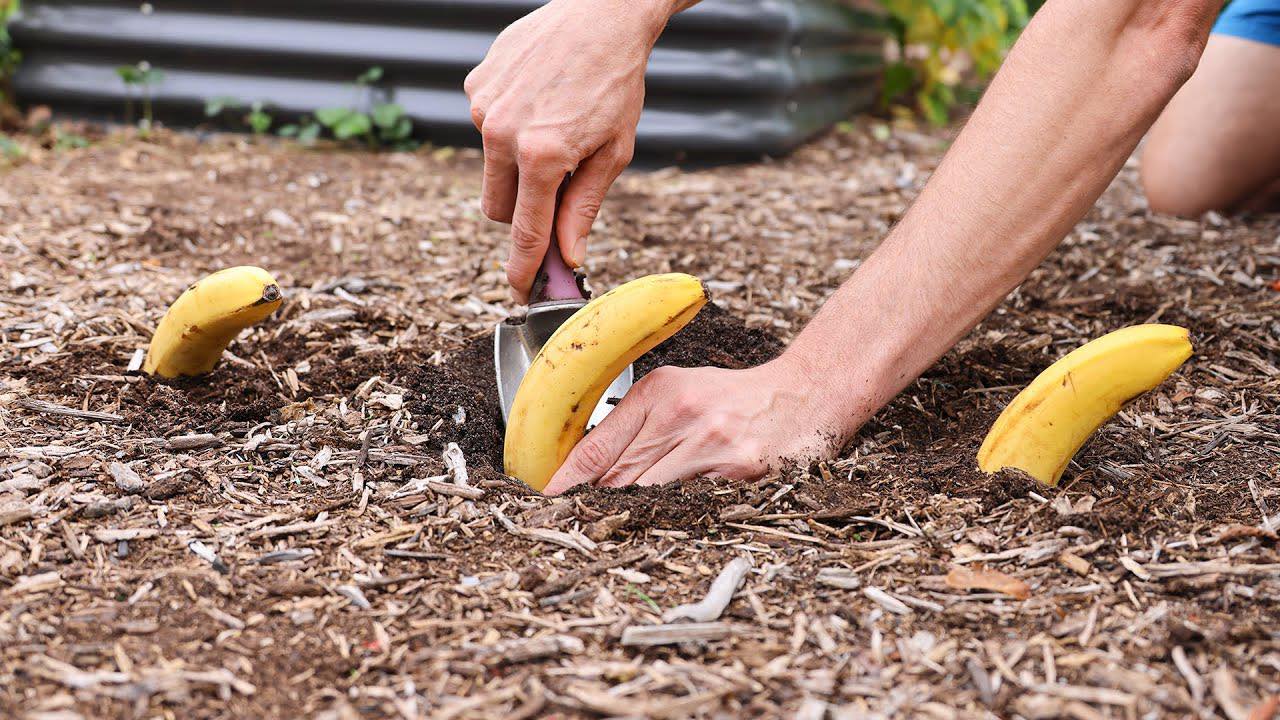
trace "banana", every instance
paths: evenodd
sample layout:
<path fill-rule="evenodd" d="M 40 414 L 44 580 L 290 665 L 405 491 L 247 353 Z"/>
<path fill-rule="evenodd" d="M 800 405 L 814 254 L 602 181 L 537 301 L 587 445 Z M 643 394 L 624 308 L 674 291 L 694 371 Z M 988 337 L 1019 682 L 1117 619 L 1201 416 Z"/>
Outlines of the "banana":
<path fill-rule="evenodd" d="M 633 280 L 589 302 L 555 331 L 532 362 L 515 395 L 508 420 L 504 446 L 504 470 L 539 491 L 544 488 L 584 433 L 590 414 L 613 379 L 634 360 L 658 345 L 686 325 L 707 302 L 707 293 L 699 279 L 682 273 L 651 275 Z"/>
<path fill-rule="evenodd" d="M 1158 324 L 1143 324 L 1120 329 L 1085 344 L 1052 364 L 1014 398 L 991 427 L 977 455 L 979 468 L 990 474 L 1004 468 L 1020 469 L 1046 485 L 1056 485 L 1073 456 L 1093 432 L 1131 400 L 1157 386 L 1182 365 L 1193 353 L 1187 328 Z"/>
<path fill-rule="evenodd" d="M 199 375 L 211 371 L 227 346 L 241 331 L 271 315 L 282 304 L 282 294 L 273 277 L 263 269 L 250 266 L 238 266 L 218 271 L 191 285 L 169 308 L 153 335 L 143 368 L 146 373 L 167 378 Z"/>

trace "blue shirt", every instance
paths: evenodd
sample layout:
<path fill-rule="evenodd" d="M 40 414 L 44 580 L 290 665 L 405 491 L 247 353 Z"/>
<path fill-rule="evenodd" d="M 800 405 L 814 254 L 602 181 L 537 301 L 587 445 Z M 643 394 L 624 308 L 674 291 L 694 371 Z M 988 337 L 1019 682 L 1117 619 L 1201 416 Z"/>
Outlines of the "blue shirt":
<path fill-rule="evenodd" d="M 1221 14 L 1213 30 L 1217 34 L 1232 36 L 1269 44 L 1280 46 L 1280 0 L 1234 0 Z"/>

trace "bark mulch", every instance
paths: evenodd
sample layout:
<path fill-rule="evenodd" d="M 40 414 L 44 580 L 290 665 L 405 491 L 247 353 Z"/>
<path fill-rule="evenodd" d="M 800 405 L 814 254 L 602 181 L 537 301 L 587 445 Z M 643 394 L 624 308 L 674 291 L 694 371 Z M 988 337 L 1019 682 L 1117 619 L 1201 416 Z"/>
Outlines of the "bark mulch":
<path fill-rule="evenodd" d="M 40 718 L 233 717 L 574 717 L 1273 718 L 1280 693 L 1280 218 L 1178 220 L 1148 213 L 1131 164 L 1065 243 L 993 315 L 863 429 L 838 460 L 749 483 L 698 481 L 659 488 L 583 491 L 548 500 L 501 475 L 501 425 L 490 377 L 490 329 L 505 313 L 504 230 L 480 215 L 478 153 L 447 148 L 379 155 L 159 132 L 147 140 L 115 133 L 74 152 L 33 148 L 28 160 L 0 173 L 0 717 Z M 708 170 L 664 170 L 624 175 L 604 207 L 588 265 L 597 288 L 648 273 L 680 270 L 704 277 L 718 303 L 638 368 L 663 364 L 749 366 L 772 357 L 901 216 L 940 157 L 947 137 L 897 129 L 884 141 L 863 121 L 779 161 Z M 1197 353 L 1171 380 L 1127 408 L 1085 447 L 1057 489 L 975 471 L 974 455 L 987 426 L 1024 383 L 1074 346 L 1122 325 L 1160 320 L 1190 327 Z M 169 302 L 201 274 L 247 262 L 275 272 L 288 298 L 277 318 L 240 338 L 215 373 L 203 379 L 165 383 L 125 372 Z"/>

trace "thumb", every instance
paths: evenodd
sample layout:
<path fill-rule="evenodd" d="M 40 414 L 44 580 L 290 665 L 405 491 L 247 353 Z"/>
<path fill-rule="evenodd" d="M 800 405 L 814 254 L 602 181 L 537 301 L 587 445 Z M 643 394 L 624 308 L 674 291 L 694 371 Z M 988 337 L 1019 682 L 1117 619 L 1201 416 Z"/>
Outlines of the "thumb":
<path fill-rule="evenodd" d="M 549 496 L 558 495 L 579 484 L 595 482 L 607 473 L 639 433 L 648 414 L 648 406 L 639 393 L 630 392 L 605 419 L 580 440 L 567 457 L 542 492 Z"/>
<path fill-rule="evenodd" d="M 630 161 L 631 151 L 622 152 L 615 141 L 605 145 L 580 163 L 566 187 L 556 219 L 556 231 L 562 256 L 571 267 L 580 267 L 585 260 L 588 235 L 598 214 L 607 191 Z"/>

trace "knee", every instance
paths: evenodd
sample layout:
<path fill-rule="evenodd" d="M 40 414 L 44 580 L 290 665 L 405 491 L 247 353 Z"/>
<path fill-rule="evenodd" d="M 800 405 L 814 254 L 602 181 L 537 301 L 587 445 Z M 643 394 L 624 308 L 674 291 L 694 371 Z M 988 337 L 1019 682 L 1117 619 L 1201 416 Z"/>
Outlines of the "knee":
<path fill-rule="evenodd" d="M 1144 169 L 1142 176 L 1142 185 L 1151 211 L 1155 213 L 1187 217 L 1197 217 L 1211 210 L 1218 210 L 1205 194 L 1198 191 L 1183 179 L 1149 172 Z"/>
<path fill-rule="evenodd" d="M 1179 156 L 1178 151 L 1151 142 L 1142 154 L 1140 169 L 1141 182 L 1150 210 L 1157 213 L 1189 217 L 1195 217 L 1212 210 L 1225 210 L 1227 203 L 1214 188 L 1208 173 L 1198 172 L 1189 167 L 1189 158 Z"/>

